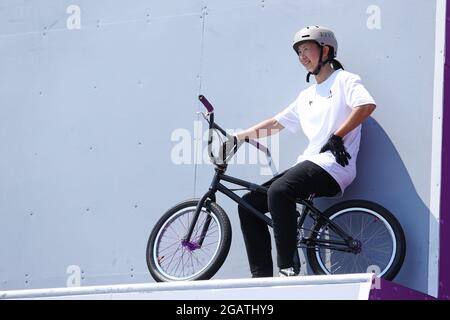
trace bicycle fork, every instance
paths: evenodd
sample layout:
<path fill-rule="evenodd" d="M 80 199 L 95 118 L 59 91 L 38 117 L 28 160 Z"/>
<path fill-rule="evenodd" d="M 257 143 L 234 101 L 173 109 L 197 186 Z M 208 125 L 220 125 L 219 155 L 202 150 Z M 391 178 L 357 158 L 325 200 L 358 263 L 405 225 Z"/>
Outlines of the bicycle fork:
<path fill-rule="evenodd" d="M 209 189 L 203 196 L 198 203 L 192 220 L 189 226 L 188 232 L 182 240 L 182 245 L 187 248 L 191 251 L 201 248 L 212 219 L 212 215 L 207 215 L 206 219 L 201 232 L 198 238 L 193 241 L 191 239 L 195 226 L 197 223 L 200 215 L 201 209 L 208 200 L 209 199 L 214 202 L 216 199 L 215 194 L 217 190 L 217 186 L 219 179 L 218 174 L 216 173 Z"/>
<path fill-rule="evenodd" d="M 188 232 L 182 240 L 182 246 L 186 248 L 191 251 L 201 248 L 206 235 L 206 233 L 210 225 L 212 219 L 211 215 L 207 215 L 199 237 L 196 237 L 196 239 L 191 239 L 196 225 L 199 219 L 200 213 L 202 208 L 204 204 L 211 195 L 211 191 L 208 191 L 200 200 L 197 206 L 192 220 L 189 226 Z"/>

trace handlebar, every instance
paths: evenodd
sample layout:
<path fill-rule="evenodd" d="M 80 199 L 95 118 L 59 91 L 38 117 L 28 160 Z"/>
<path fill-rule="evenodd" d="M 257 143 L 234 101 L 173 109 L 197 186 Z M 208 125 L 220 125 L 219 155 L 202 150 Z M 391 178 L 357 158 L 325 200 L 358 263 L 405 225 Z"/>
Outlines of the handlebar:
<path fill-rule="evenodd" d="M 207 110 L 207 111 L 211 113 L 212 111 L 213 113 L 214 109 L 213 107 L 207 99 L 203 95 L 199 95 L 199 99 L 203 104 Z"/>
<path fill-rule="evenodd" d="M 231 141 L 235 137 L 229 134 L 222 128 L 214 122 L 214 108 L 211 103 L 207 100 L 205 96 L 199 95 L 200 102 L 204 105 L 207 110 L 207 115 L 203 114 L 205 118 L 209 123 L 208 142 L 208 153 L 211 160 L 215 165 L 226 165 L 227 161 L 236 153 L 239 146 L 235 146 L 227 156 L 224 152 L 223 154 L 223 159 L 220 159 L 220 157 L 215 157 L 212 151 L 212 130 L 215 129 L 219 130 L 225 137 Z M 255 140 L 251 139 L 245 139 L 245 141 L 259 150 L 265 153 L 268 161 L 268 164 L 271 168 L 274 175 L 276 174 L 276 170 L 273 169 L 272 164 L 272 159 L 270 151 L 266 146 Z"/>

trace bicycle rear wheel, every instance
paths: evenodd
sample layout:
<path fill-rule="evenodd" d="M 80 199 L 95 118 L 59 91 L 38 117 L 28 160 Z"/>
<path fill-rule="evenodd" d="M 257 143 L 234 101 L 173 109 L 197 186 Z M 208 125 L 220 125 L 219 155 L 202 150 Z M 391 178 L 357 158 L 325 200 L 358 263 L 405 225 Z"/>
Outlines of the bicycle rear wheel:
<path fill-rule="evenodd" d="M 221 267 L 229 251 L 231 243 L 231 226 L 225 211 L 215 203 L 207 200 L 201 210 L 190 241 L 183 240 L 187 233 L 198 203 L 200 199 L 193 199 L 181 202 L 166 212 L 156 224 L 151 233 L 148 241 L 146 253 L 147 264 L 152 277 L 157 281 L 207 280 L 211 278 Z"/>
<path fill-rule="evenodd" d="M 329 223 L 324 219 L 319 219 L 312 232 L 311 241 L 312 246 L 307 249 L 308 260 L 313 271 L 317 274 L 334 274 L 365 273 L 372 272 L 387 280 L 391 280 L 397 275 L 404 261 L 406 250 L 406 243 L 403 230 L 395 217 L 385 208 L 375 203 L 364 200 L 352 200 L 339 203 L 326 210 L 323 214 L 327 217 L 357 241 L 358 245 L 354 252 L 346 252 L 330 249 L 316 243 L 315 240 L 330 241 L 343 241 L 341 237 L 329 227 Z"/>

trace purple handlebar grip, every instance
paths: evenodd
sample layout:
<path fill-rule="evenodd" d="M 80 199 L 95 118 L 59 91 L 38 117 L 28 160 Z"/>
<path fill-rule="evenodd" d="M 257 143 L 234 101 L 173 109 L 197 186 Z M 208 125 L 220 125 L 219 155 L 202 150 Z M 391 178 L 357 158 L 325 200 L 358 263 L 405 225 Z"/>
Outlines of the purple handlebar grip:
<path fill-rule="evenodd" d="M 199 95 L 199 99 L 205 107 L 206 108 L 208 112 L 213 112 L 214 110 L 213 106 L 210 103 L 203 95 Z"/>

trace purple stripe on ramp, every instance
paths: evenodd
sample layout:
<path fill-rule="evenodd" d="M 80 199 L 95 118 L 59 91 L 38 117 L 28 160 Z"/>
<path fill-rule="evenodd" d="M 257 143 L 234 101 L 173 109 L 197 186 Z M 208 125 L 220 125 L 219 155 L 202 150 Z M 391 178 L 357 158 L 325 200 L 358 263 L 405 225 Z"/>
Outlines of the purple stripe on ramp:
<path fill-rule="evenodd" d="M 450 299 L 450 197 L 449 199 L 450 191 L 450 83 L 449 60 L 446 58 L 444 69 L 444 94 L 443 117 L 442 157 L 441 180 L 440 213 L 440 242 L 439 265 L 439 288 L 438 295 L 439 299 Z M 449 1 L 447 1 L 446 17 L 445 56 L 450 58 L 450 8 Z"/>
<path fill-rule="evenodd" d="M 372 286 L 375 287 L 371 289 L 369 295 L 369 300 L 435 300 L 435 298 L 426 294 L 420 292 L 392 282 L 383 279 L 377 278 Z"/>

